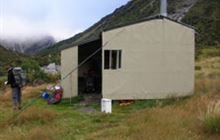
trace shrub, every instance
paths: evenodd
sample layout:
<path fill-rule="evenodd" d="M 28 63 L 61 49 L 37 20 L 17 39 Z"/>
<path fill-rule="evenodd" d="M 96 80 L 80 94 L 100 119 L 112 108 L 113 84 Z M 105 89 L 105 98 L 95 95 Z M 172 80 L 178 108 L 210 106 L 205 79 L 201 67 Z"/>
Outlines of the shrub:
<path fill-rule="evenodd" d="M 220 56 L 220 47 L 203 47 L 201 48 L 197 48 L 196 51 L 196 59 L 201 59 L 213 57 L 217 57 Z"/>
<path fill-rule="evenodd" d="M 201 66 L 195 66 L 195 70 L 201 70 L 202 69 Z"/>
<path fill-rule="evenodd" d="M 60 74 L 46 74 L 46 78 L 48 78 L 44 80 L 47 82 L 55 82 L 60 79 L 61 75 L 60 77 Z"/>
<path fill-rule="evenodd" d="M 54 82 L 60 79 L 60 74 L 51 74 L 45 73 L 43 70 L 42 71 L 38 62 L 33 60 L 27 60 L 22 64 L 22 68 L 25 70 L 26 74 L 27 82 L 33 85 L 38 84 L 42 84 L 46 82 Z"/>
<path fill-rule="evenodd" d="M 220 134 L 220 101 L 216 102 L 213 102 L 209 104 L 207 109 L 205 113 L 203 114 L 201 118 L 202 124 L 204 128 L 205 131 L 212 133 L 216 133 Z"/>
<path fill-rule="evenodd" d="M 6 77 L 0 77 L 0 89 L 4 88 L 5 87 L 4 82 L 6 81 Z"/>

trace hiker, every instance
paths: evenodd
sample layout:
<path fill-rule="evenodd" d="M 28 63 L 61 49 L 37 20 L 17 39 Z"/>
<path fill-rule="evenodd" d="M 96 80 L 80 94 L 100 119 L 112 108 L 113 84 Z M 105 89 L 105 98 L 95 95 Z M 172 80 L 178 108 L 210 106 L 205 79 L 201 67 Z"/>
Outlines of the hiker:
<path fill-rule="evenodd" d="M 12 96 L 13 108 L 16 112 L 16 110 L 20 110 L 21 108 L 21 98 L 22 92 L 21 94 L 21 89 L 23 85 L 22 76 L 21 77 L 22 69 L 19 67 L 15 67 L 17 68 L 10 67 L 8 70 L 8 81 L 5 82 L 5 85 L 10 85 L 12 89 Z"/>

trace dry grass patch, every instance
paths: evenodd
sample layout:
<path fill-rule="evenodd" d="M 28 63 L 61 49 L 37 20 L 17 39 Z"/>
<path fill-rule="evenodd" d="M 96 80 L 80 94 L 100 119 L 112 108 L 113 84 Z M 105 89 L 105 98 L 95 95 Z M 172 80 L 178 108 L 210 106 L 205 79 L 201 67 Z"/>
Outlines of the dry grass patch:
<path fill-rule="evenodd" d="M 31 107 L 26 110 L 19 115 L 16 119 L 12 120 L 12 123 L 15 124 L 21 125 L 33 122 L 46 123 L 51 121 L 55 119 L 57 115 L 57 114 L 54 110 L 50 109 L 45 109 L 34 106 L 32 107 Z"/>
<path fill-rule="evenodd" d="M 196 94 L 220 94 L 220 79 L 213 79 L 204 78 L 200 79 L 197 79 L 195 85 L 195 90 Z"/>
<path fill-rule="evenodd" d="M 58 128 L 51 127 L 45 126 L 38 126 L 38 127 L 27 129 L 22 128 L 18 127 L 11 127 L 5 128 L 8 130 L 2 136 L 0 132 L 0 139 L 3 140 L 58 140 L 57 135 L 55 135 L 59 133 Z"/>
<path fill-rule="evenodd" d="M 217 97 L 215 95 L 211 96 L 203 96 L 195 96 L 184 102 L 186 103 L 173 106 L 167 106 L 162 108 L 160 107 L 151 108 L 138 111 L 130 115 L 123 121 L 119 125 L 114 127 L 104 128 L 100 129 L 100 130 L 88 135 L 86 139 L 92 140 L 93 139 L 100 140 L 104 139 L 109 140 L 118 140 L 122 139 L 131 140 L 144 140 L 142 139 L 149 140 L 216 140 L 220 139 L 220 135 L 215 135 L 208 133 L 204 132 L 204 123 L 200 119 L 201 112 L 205 112 L 207 105 L 214 101 Z M 215 121 L 214 127 L 219 126 L 219 122 Z M 212 111 L 217 109 L 220 110 L 219 106 L 215 105 L 214 109 Z"/>
<path fill-rule="evenodd" d="M 202 123 L 205 131 L 212 133 L 216 133 L 220 134 L 220 101 L 216 101 L 214 102 L 210 102 L 207 106 L 207 107 L 206 111 L 202 113 L 201 118 Z"/>
<path fill-rule="evenodd" d="M 43 85 L 37 86 L 35 87 L 27 86 L 23 88 L 22 89 L 22 98 L 25 99 L 31 98 L 33 97 L 37 97 L 35 96 L 40 95 L 41 91 L 44 91 L 42 90 L 46 89 L 47 85 L 45 84 Z M 8 88 L 3 91 L 1 92 L 4 94 L 0 95 L 0 105 L 4 105 L 2 104 L 6 102 L 11 102 L 11 88 Z"/>
<path fill-rule="evenodd" d="M 29 133 L 28 134 L 25 139 L 28 140 L 56 140 L 56 134 L 59 134 L 58 130 L 52 129 L 48 127 L 39 127 L 31 129 Z"/>
<path fill-rule="evenodd" d="M 38 96 L 40 96 L 42 90 L 43 91 L 45 88 L 46 90 L 47 84 L 43 84 L 45 85 L 36 86 L 36 87 L 27 86 L 22 89 L 22 100 L 23 102 L 30 98 L 34 98 Z M 3 108 L 12 107 L 12 103 L 11 88 L 6 88 L 3 92 L 2 90 L 3 94 L 0 95 L 0 108 Z"/>
<path fill-rule="evenodd" d="M 108 128 L 104 128 L 91 134 L 87 136 L 87 139 L 94 139 L 101 140 L 104 138 L 108 140 L 118 140 L 122 139 L 131 140 L 174 140 L 187 140 L 220 140 L 220 135 L 207 133 L 203 129 L 207 130 L 207 125 L 215 130 L 219 130 L 219 126 L 220 122 L 216 115 L 213 117 L 213 113 L 220 109 L 219 104 L 210 107 L 210 103 L 219 101 L 220 99 L 219 88 L 220 82 L 218 79 L 206 78 L 204 79 L 196 79 L 196 94 L 192 97 L 180 104 L 177 104 L 173 106 L 160 107 L 150 108 L 135 112 L 123 121 L 117 126 Z M 205 120 L 201 121 L 201 113 L 205 111 Z M 209 110 L 207 113 L 207 106 L 208 106 Z"/>
<path fill-rule="evenodd" d="M 47 86 L 47 84 L 43 84 L 45 85 L 34 86 L 36 87 L 29 86 L 25 87 L 22 91 L 22 95 L 24 99 L 36 97 L 36 96 L 40 95 L 41 91 L 45 90 Z"/>
<path fill-rule="evenodd" d="M 212 57 L 214 58 L 205 59 L 199 60 L 201 61 L 196 62 L 196 68 L 200 68 L 198 69 L 196 69 L 196 77 L 199 78 L 203 78 L 216 79 L 220 79 L 220 57 Z"/>
<path fill-rule="evenodd" d="M 0 103 L 1 103 L 7 102 L 11 100 L 11 90 L 12 89 L 8 88 L 3 91 L 1 92 L 4 94 L 0 95 Z M 1 105 L 2 105 L 3 104 L 1 104 Z"/>
<path fill-rule="evenodd" d="M 117 140 L 121 139 L 132 140 L 144 140 L 142 139 L 149 140 L 169 140 L 173 139 L 186 140 L 191 140 L 189 139 L 195 140 L 200 138 L 193 130 L 193 129 L 196 125 L 197 120 L 195 118 L 191 113 L 186 110 L 170 107 L 167 107 L 163 108 L 159 108 L 147 109 L 140 111 L 138 111 L 130 116 L 117 127 L 108 129 L 104 129 L 95 133 L 87 138 L 90 139 L 103 139 L 103 138 L 111 140 Z"/>

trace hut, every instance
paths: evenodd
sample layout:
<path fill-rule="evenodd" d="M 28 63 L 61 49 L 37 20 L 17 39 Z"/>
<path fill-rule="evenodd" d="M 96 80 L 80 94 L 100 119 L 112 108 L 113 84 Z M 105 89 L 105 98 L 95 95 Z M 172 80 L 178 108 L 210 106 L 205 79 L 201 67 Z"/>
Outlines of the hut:
<path fill-rule="evenodd" d="M 64 90 L 64 97 L 73 97 L 84 93 L 88 87 L 86 79 L 87 75 L 93 77 L 94 82 L 92 82 L 94 90 L 97 94 L 101 94 L 103 98 L 115 100 L 155 99 L 162 99 L 166 98 L 188 96 L 194 93 L 194 58 L 195 40 L 194 29 L 190 26 L 173 20 L 165 16 L 160 15 L 120 26 L 104 30 L 95 35 L 91 34 L 88 39 L 81 39 L 82 41 L 69 48 L 62 50 L 61 55 L 61 74 L 63 79 L 62 83 Z M 90 92 L 94 92 L 92 88 Z"/>

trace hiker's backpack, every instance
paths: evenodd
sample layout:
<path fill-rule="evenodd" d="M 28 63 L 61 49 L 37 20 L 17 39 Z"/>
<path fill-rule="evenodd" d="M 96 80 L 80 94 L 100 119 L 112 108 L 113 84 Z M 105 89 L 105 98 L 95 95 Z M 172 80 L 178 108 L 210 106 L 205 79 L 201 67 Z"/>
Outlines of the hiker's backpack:
<path fill-rule="evenodd" d="M 15 81 L 15 84 L 19 86 L 20 87 L 21 87 L 25 86 L 26 82 L 26 77 L 24 72 L 21 67 L 16 67 L 14 68 L 13 69 L 13 73 Z"/>

